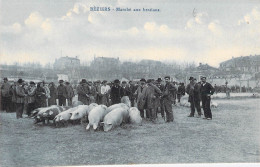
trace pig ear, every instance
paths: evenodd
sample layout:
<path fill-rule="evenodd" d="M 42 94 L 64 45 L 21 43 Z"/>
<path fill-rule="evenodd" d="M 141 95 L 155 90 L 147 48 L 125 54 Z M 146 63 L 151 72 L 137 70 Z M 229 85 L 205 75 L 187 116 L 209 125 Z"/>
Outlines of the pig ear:
<path fill-rule="evenodd" d="M 100 122 L 100 125 L 103 126 L 104 126 L 105 123 L 104 122 Z"/>
<path fill-rule="evenodd" d="M 107 124 L 110 125 L 112 125 L 112 123 Z"/>

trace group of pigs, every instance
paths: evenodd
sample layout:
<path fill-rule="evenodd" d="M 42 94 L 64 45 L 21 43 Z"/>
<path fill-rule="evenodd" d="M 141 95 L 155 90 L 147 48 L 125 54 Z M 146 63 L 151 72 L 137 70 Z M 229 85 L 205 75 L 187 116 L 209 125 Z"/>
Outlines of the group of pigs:
<path fill-rule="evenodd" d="M 44 122 L 42 123 L 45 124 L 45 121 L 49 122 L 49 120 L 52 120 L 55 126 L 58 127 L 67 125 L 69 121 L 70 122 L 80 121 L 82 124 L 84 121 L 88 122 L 86 130 L 89 130 L 92 126 L 95 131 L 96 130 L 101 127 L 103 127 L 104 131 L 108 131 L 124 123 L 129 123 L 141 125 L 142 119 L 140 115 L 140 111 L 135 107 L 130 107 L 129 103 L 121 103 L 112 105 L 108 107 L 104 105 L 99 105 L 95 103 L 88 105 L 84 105 L 79 103 L 81 102 L 76 102 L 72 108 L 68 107 L 63 107 L 55 105 L 49 107 L 41 108 L 34 110 L 31 117 L 35 119 L 34 123 Z"/>

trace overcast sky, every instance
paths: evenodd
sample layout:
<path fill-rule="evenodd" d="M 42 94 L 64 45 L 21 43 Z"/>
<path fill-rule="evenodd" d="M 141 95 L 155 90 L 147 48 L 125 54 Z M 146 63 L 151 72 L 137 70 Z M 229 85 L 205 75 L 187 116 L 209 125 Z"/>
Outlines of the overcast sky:
<path fill-rule="evenodd" d="M 0 59 L 1 63 L 26 62 L 38 62 L 45 64 L 49 62 L 53 63 L 55 59 L 64 56 L 79 57 L 81 61 L 89 61 L 93 60 L 94 56 L 117 57 L 121 60 L 130 60 L 134 61 L 144 59 L 149 59 L 166 61 L 206 63 L 218 67 L 219 63 L 234 57 L 260 54 L 260 0 L 236 0 L 232 1 L 220 0 L 142 0 L 99 0 L 83 0 L 85 1 L 66 0 L 0 0 Z M 118 12 L 114 11 L 104 12 L 94 12 L 89 10 L 91 6 L 112 8 L 119 7 L 123 8 L 127 7 L 132 9 L 137 8 L 150 8 L 159 9 L 161 12 Z"/>

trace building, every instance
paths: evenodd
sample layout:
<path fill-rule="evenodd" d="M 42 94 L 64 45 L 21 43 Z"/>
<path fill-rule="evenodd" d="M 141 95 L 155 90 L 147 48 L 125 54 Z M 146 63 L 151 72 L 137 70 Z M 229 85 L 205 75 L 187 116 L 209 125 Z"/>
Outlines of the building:
<path fill-rule="evenodd" d="M 80 78 L 80 60 L 76 57 L 71 57 L 65 56 L 67 57 L 60 57 L 60 58 L 55 60 L 53 67 L 56 72 L 60 74 L 68 75 L 68 80 L 71 81 L 78 81 Z"/>
<path fill-rule="evenodd" d="M 260 55 L 254 55 L 256 56 L 249 55 L 251 56 L 243 56 L 235 58 L 233 56 L 232 59 L 225 61 L 221 63 L 220 64 L 220 70 L 225 71 L 240 71 L 242 73 L 256 73 L 260 72 Z"/>
<path fill-rule="evenodd" d="M 95 75 L 96 77 L 96 79 L 101 79 L 112 80 L 117 78 L 121 78 L 120 71 L 120 63 L 119 58 L 101 57 L 94 57 L 94 59 L 91 63 L 90 68 Z"/>

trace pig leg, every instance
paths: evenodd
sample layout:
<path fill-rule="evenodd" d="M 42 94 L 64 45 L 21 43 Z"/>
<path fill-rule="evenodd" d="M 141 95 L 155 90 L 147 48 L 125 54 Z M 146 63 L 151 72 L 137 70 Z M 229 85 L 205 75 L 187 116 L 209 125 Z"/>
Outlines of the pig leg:
<path fill-rule="evenodd" d="M 90 128 L 90 123 L 89 123 L 86 128 L 86 130 L 89 130 Z"/>
<path fill-rule="evenodd" d="M 98 126 L 98 124 L 96 123 L 93 124 L 93 129 L 96 130 L 97 130 Z"/>

